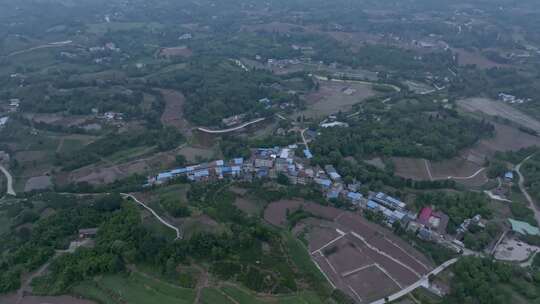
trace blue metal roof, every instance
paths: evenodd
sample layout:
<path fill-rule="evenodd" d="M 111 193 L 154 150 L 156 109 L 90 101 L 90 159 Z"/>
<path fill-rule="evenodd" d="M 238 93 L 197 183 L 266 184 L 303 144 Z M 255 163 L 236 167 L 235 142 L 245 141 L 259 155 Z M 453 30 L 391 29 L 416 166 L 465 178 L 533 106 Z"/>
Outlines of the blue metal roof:
<path fill-rule="evenodd" d="M 309 149 L 305 149 L 304 151 L 303 149 L 304 154 L 307 159 L 309 159 L 313 158 L 313 155 Z"/>
<path fill-rule="evenodd" d="M 367 207 L 370 209 L 377 209 L 381 206 L 380 205 L 373 201 L 369 200 L 367 203 Z"/>
<path fill-rule="evenodd" d="M 324 179 L 317 178 L 313 180 L 316 181 L 314 182 L 320 185 L 326 186 L 330 186 L 332 182 L 330 181 L 332 180 Z"/>
<path fill-rule="evenodd" d="M 186 173 L 187 171 L 187 169 L 185 168 L 177 168 L 179 169 L 175 169 L 171 171 L 170 172 L 170 173 L 175 174 L 179 174 Z"/>
<path fill-rule="evenodd" d="M 327 197 L 330 198 L 338 198 L 339 194 L 339 191 L 332 190 L 334 191 L 330 191 L 327 193 Z"/>
<path fill-rule="evenodd" d="M 349 196 L 347 197 L 354 200 L 358 200 L 362 198 L 363 196 L 362 194 L 355 192 L 349 192 L 347 196 Z"/>
<path fill-rule="evenodd" d="M 157 178 L 158 180 L 169 179 L 173 177 L 172 173 L 170 172 L 166 172 L 158 174 Z"/>
<path fill-rule="evenodd" d="M 244 160 L 243 158 L 234 158 L 234 160 L 233 161 L 235 165 L 239 165 L 243 164 Z"/>

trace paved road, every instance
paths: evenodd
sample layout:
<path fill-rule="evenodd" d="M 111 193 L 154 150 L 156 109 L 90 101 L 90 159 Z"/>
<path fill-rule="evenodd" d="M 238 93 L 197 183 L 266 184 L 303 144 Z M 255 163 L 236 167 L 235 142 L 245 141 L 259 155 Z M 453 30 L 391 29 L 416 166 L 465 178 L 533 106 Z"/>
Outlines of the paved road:
<path fill-rule="evenodd" d="M 204 127 L 199 127 L 197 128 L 198 130 L 206 133 L 215 134 L 220 134 L 233 132 L 244 128 L 248 126 L 262 121 L 266 119 L 267 118 L 259 118 L 252 121 L 245 123 L 233 128 L 218 130 L 211 130 Z"/>
<path fill-rule="evenodd" d="M 74 43 L 70 40 L 67 41 L 55 42 L 30 48 L 18 51 L 13 52 L 7 55 L 6 56 L 6 57 L 10 57 L 21 54 L 29 52 L 40 49 L 49 48 L 56 48 L 66 46 Z"/>
<path fill-rule="evenodd" d="M 0 164 L 0 169 L 6 177 L 7 181 L 7 189 L 6 193 L 9 195 L 16 196 L 16 192 L 14 191 L 13 184 L 13 179 L 11 175 L 7 169 L 1 165 Z"/>
<path fill-rule="evenodd" d="M 530 209 L 534 212 L 536 220 L 539 226 L 540 226 L 540 209 L 535 203 L 530 195 L 527 191 L 525 185 L 525 179 L 520 170 L 521 170 L 521 166 L 527 161 L 535 155 L 533 154 L 524 159 L 522 162 L 515 167 L 515 171 L 518 173 L 519 179 L 519 187 L 521 191 L 524 195 L 528 202 L 529 206 Z"/>
<path fill-rule="evenodd" d="M 176 233 L 176 239 L 182 239 L 183 237 L 181 232 L 180 229 L 166 221 L 160 216 L 151 208 L 144 203 L 139 200 L 134 196 L 132 194 L 122 193 L 120 194 L 125 198 L 130 198 L 137 203 L 152 213 L 154 217 L 156 217 L 161 223 L 169 228 L 174 230 Z"/>
<path fill-rule="evenodd" d="M 307 128 L 302 130 L 301 129 L 301 134 L 302 140 L 307 150 L 308 149 L 309 151 L 309 147 L 307 141 L 305 137 L 305 133 L 308 129 Z"/>
<path fill-rule="evenodd" d="M 454 258 L 442 264 L 433 270 L 429 274 L 422 276 L 421 279 L 409 286 L 383 299 L 378 300 L 370 303 L 371 304 L 382 304 L 391 302 L 396 300 L 404 296 L 418 288 L 422 286 L 429 286 L 429 276 L 438 274 L 457 262 L 460 258 Z"/>

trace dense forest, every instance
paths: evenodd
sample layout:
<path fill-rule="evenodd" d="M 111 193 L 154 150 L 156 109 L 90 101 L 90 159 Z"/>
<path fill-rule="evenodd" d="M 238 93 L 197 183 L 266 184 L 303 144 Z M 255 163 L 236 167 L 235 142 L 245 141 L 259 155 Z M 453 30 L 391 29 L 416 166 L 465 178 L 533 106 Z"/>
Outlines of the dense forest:
<path fill-rule="evenodd" d="M 453 268 L 454 276 L 452 279 L 452 290 L 450 294 L 443 299 L 442 303 L 447 304 L 496 304 L 519 303 L 539 303 L 540 299 L 540 268 L 536 265 L 529 269 L 516 266 L 487 259 L 483 259 L 472 257 L 464 257 Z"/>

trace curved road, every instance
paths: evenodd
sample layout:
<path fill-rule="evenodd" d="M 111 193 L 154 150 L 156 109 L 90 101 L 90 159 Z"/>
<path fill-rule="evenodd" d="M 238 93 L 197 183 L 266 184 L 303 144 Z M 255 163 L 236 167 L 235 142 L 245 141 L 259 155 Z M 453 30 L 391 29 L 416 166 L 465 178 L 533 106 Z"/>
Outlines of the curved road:
<path fill-rule="evenodd" d="M 218 130 L 214 130 L 208 129 L 204 127 L 198 127 L 197 129 L 200 131 L 211 134 L 220 134 L 232 132 L 242 129 L 248 126 L 262 121 L 266 119 L 267 118 L 258 118 L 258 119 L 245 123 L 233 128 Z"/>
<path fill-rule="evenodd" d="M 422 276 L 422 278 L 416 282 L 409 286 L 387 297 L 370 303 L 371 304 L 384 304 L 398 299 L 404 296 L 418 288 L 418 287 L 425 286 L 427 287 L 429 284 L 429 277 L 432 275 L 436 275 L 443 271 L 449 267 L 457 262 L 460 258 L 454 258 L 442 264 L 436 268 L 426 275 Z"/>
<path fill-rule="evenodd" d="M 0 164 L 0 169 L 6 177 L 7 181 L 7 189 L 6 193 L 9 195 L 16 196 L 16 192 L 14 191 L 13 184 L 13 179 L 11 175 L 7 169 L 1 165 Z"/>
<path fill-rule="evenodd" d="M 161 223 L 169 228 L 174 230 L 176 233 L 176 239 L 174 240 L 182 239 L 183 237 L 181 232 L 180 229 L 164 220 L 164 219 L 157 214 L 153 209 L 149 207 L 144 203 L 137 199 L 134 195 L 125 193 L 121 193 L 121 195 L 125 198 L 130 198 L 153 214 L 153 216 L 157 218 Z"/>
<path fill-rule="evenodd" d="M 537 222 L 540 227 L 540 209 L 535 203 L 530 195 L 527 191 L 525 185 L 525 179 L 520 170 L 523 164 L 534 156 L 534 154 L 533 154 L 524 159 L 524 160 L 515 167 L 515 171 L 517 172 L 519 177 L 519 181 L 518 184 L 521 191 L 524 195 L 526 199 L 528 202 L 529 207 L 534 213 Z"/>
<path fill-rule="evenodd" d="M 430 168 L 429 161 L 426 159 L 424 159 L 425 167 L 429 177 L 431 181 L 438 180 L 450 179 L 459 180 L 466 180 L 475 178 L 477 176 L 485 170 L 487 169 L 485 168 L 481 168 L 471 175 L 466 177 L 461 177 L 449 176 L 445 178 L 437 178 L 433 176 Z"/>

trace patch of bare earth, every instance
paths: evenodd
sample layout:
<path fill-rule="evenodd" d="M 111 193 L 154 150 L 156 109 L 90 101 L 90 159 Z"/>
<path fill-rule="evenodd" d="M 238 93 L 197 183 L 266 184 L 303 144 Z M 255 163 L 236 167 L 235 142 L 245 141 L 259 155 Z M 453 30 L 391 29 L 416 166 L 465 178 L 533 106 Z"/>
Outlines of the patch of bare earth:
<path fill-rule="evenodd" d="M 255 202 L 252 201 L 252 200 L 240 197 L 237 197 L 235 200 L 234 205 L 242 211 L 249 215 L 254 215 L 258 214 L 259 210 L 259 209 Z"/>
<path fill-rule="evenodd" d="M 108 165 L 106 164 L 97 166 L 92 165 L 75 170 L 69 173 L 70 176 L 61 178 L 62 181 L 67 182 L 87 182 L 94 185 L 101 184 L 107 184 L 130 176 L 134 174 L 146 174 L 154 171 L 160 168 L 168 168 L 175 164 L 175 159 L 176 151 L 158 153 L 147 158 L 140 159 L 117 165 Z"/>
<path fill-rule="evenodd" d="M 165 108 L 163 113 L 161 117 L 161 122 L 165 125 L 174 127 L 186 134 L 190 129 L 188 121 L 184 117 L 183 113 L 183 109 L 185 101 L 185 98 L 183 94 L 179 92 L 174 90 L 161 89 L 158 91 L 162 94 L 165 101 Z"/>
<path fill-rule="evenodd" d="M 366 303 L 383 298 L 417 281 L 435 267 L 424 255 L 383 227 L 370 222 L 358 214 L 312 203 L 307 202 L 303 204 L 304 209 L 323 219 L 317 218 L 306 219 L 300 223 L 304 226 L 309 226 L 307 237 L 312 258 L 336 287 L 362 303 Z"/>
<path fill-rule="evenodd" d="M 307 102 L 306 106 L 308 109 L 302 112 L 302 114 L 311 117 L 320 117 L 335 113 L 339 111 L 348 111 L 352 109 L 352 106 L 375 94 L 370 85 L 351 82 L 343 82 L 321 81 L 320 84 L 319 90 L 308 94 L 305 98 Z"/>
<path fill-rule="evenodd" d="M 302 202 L 297 200 L 280 200 L 272 203 L 268 205 L 264 212 L 264 219 L 270 223 L 276 226 L 285 227 L 287 223 L 287 212 L 293 212 L 299 208 L 302 204 Z"/>
<path fill-rule="evenodd" d="M 392 157 L 392 161 L 395 167 L 395 174 L 399 176 L 404 178 L 408 178 L 414 180 L 429 180 L 430 177 L 426 169 L 424 159 L 415 158 L 397 157 Z"/>
<path fill-rule="evenodd" d="M 490 60 L 480 53 L 481 52 L 475 51 L 471 52 L 464 49 L 453 49 L 454 52 L 458 54 L 458 61 L 459 65 L 475 65 L 479 68 L 483 69 L 487 69 L 497 67 L 503 67 L 506 65 L 496 63 L 496 62 Z"/>
<path fill-rule="evenodd" d="M 174 47 L 164 48 L 160 50 L 159 55 L 163 57 L 190 57 L 194 54 L 193 53 L 187 46 L 180 46 L 178 47 Z"/>
<path fill-rule="evenodd" d="M 471 98 L 458 101 L 458 105 L 465 110 L 471 112 L 481 112 L 490 116 L 499 116 L 509 120 L 517 124 L 528 128 L 540 133 L 540 122 L 537 120 L 520 111 L 505 103 L 485 98 Z"/>
<path fill-rule="evenodd" d="M 26 296 L 22 298 L 20 302 L 17 302 L 17 295 L 0 296 L 0 304 L 12 304 L 16 303 L 21 304 L 98 304 L 92 301 L 78 298 L 70 296 Z"/>

